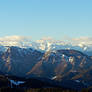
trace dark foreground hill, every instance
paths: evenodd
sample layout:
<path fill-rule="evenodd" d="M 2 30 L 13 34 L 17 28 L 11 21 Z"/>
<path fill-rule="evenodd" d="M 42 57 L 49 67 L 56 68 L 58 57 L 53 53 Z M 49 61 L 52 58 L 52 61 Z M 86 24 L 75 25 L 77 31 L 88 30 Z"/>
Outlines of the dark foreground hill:
<path fill-rule="evenodd" d="M 89 89 L 89 91 L 90 92 L 91 92 L 91 87 L 88 89 L 83 83 L 77 83 L 76 81 L 68 80 L 64 80 L 60 82 L 59 82 L 52 80 L 44 78 L 36 78 L 24 79 L 23 81 L 23 78 L 13 77 L 15 76 L 11 77 L 13 76 L 2 76 L 4 75 L 0 76 L 0 92 L 88 92 Z"/>

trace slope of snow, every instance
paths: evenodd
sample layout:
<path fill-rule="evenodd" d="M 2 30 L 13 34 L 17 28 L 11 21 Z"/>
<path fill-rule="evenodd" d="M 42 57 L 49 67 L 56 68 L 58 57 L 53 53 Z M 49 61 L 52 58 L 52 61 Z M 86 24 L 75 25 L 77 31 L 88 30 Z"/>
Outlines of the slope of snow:
<path fill-rule="evenodd" d="M 25 83 L 24 81 L 18 81 L 10 80 L 11 83 L 17 86 L 18 85 Z"/>
<path fill-rule="evenodd" d="M 22 81 L 17 81 L 9 79 L 9 80 L 11 84 L 11 88 L 13 88 L 13 85 L 16 85 L 17 86 L 26 82 Z"/>
<path fill-rule="evenodd" d="M 0 52 L 6 52 L 8 48 L 7 46 L 0 46 Z"/>
<path fill-rule="evenodd" d="M 51 78 L 53 80 L 57 78 L 57 76 L 55 76 Z"/>

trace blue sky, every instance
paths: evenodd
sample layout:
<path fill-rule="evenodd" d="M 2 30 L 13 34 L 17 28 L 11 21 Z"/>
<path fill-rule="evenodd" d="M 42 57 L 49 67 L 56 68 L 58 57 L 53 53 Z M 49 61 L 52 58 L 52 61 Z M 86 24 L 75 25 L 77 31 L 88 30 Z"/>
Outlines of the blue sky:
<path fill-rule="evenodd" d="M 60 39 L 63 37 L 81 37 L 85 36 L 92 37 L 92 0 L 0 0 L 0 35 L 1 37 L 4 36 L 18 35 L 25 36 L 31 36 L 35 41 L 35 39 L 39 39 L 45 36 L 46 37 L 52 37 L 56 39 Z"/>

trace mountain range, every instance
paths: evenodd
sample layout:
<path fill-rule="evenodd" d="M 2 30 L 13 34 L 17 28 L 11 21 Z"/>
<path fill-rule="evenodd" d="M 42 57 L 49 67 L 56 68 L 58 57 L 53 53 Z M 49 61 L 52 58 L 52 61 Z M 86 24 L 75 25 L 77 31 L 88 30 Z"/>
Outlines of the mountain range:
<path fill-rule="evenodd" d="M 80 44 L 73 45 L 67 43 L 67 44 L 61 41 L 58 41 L 50 39 L 47 40 L 45 39 L 34 42 L 31 41 L 17 36 L 13 36 L 14 39 L 9 39 L 12 37 L 8 37 L 1 39 L 0 37 L 0 72 L 2 75 L 9 76 L 15 76 L 24 78 L 35 78 L 33 77 L 46 78 L 52 80 L 59 81 L 68 80 L 72 80 L 76 82 L 77 83 L 82 83 L 86 85 L 87 86 L 92 85 L 92 61 L 91 45 L 85 44 L 78 45 Z"/>
<path fill-rule="evenodd" d="M 43 52 L 50 51 L 58 50 L 63 49 L 72 49 L 80 51 L 89 55 L 92 55 L 92 38 L 90 37 L 83 37 L 71 39 L 67 41 L 66 39 L 65 41 L 59 40 L 55 40 L 49 37 L 45 38 L 47 37 L 45 37 L 39 40 L 33 41 L 32 41 L 31 37 L 16 36 L 15 34 L 15 36 L 11 36 L 1 37 L 0 40 L 0 51 L 4 51 L 8 49 L 7 47 L 10 46 L 16 46 L 22 48 L 32 48 Z"/>

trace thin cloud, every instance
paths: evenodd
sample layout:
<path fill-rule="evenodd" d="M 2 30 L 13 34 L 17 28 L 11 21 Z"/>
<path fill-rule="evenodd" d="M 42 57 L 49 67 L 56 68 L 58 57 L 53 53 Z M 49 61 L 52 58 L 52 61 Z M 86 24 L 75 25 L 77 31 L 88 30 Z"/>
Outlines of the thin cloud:
<path fill-rule="evenodd" d="M 24 36 L 20 36 L 14 35 L 15 36 L 10 36 L 0 37 L 0 41 L 30 41 L 31 39 L 31 37 Z"/>
<path fill-rule="evenodd" d="M 90 44 L 92 45 L 92 37 L 81 37 L 77 38 L 73 38 L 71 39 L 72 43 L 79 44 L 91 45 Z"/>

